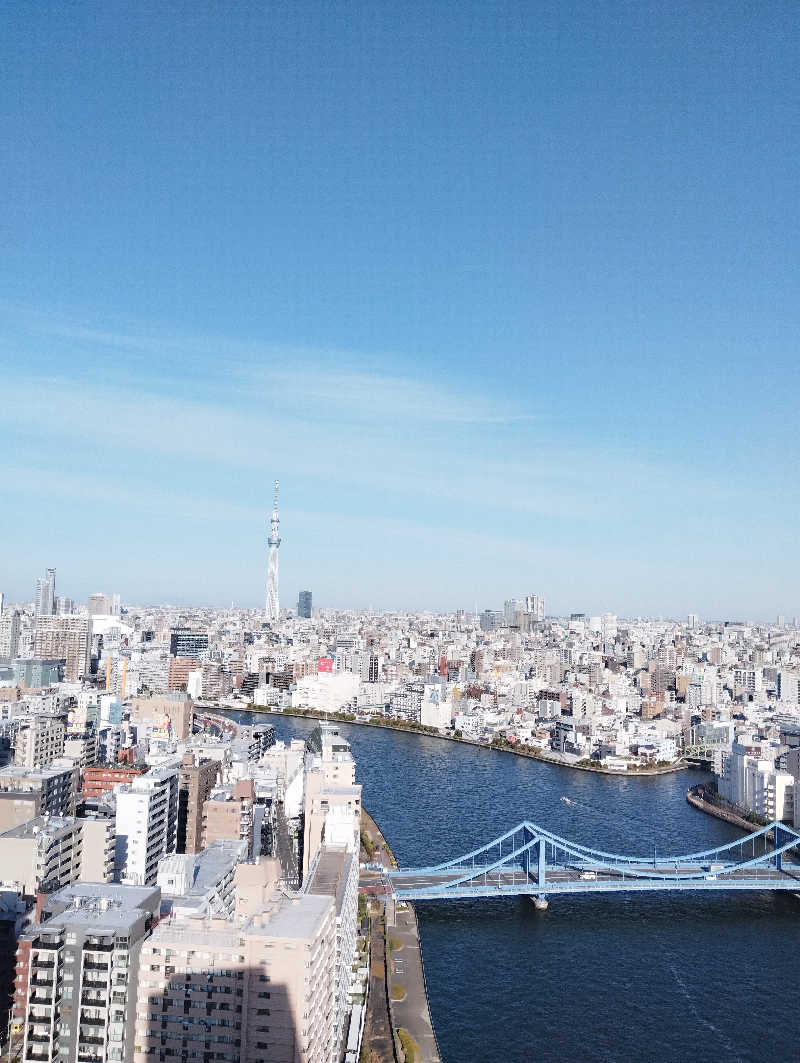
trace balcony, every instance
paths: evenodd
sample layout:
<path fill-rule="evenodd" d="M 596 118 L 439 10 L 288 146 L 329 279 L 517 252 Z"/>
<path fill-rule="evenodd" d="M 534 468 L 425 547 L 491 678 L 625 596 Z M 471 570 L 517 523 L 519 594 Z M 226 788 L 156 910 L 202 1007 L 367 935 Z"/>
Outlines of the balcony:
<path fill-rule="evenodd" d="M 104 1018 L 96 1017 L 89 1017 L 81 1014 L 80 1021 L 80 1025 L 83 1026 L 104 1027 L 106 1021 Z"/>
<path fill-rule="evenodd" d="M 99 1046 L 101 1047 L 105 1045 L 105 1039 L 91 1036 L 85 1036 L 81 1032 L 79 1039 L 79 1053 L 81 1050 L 80 1046 L 85 1045 Z"/>
<path fill-rule="evenodd" d="M 31 1007 L 27 1016 L 27 1022 L 33 1026 L 40 1025 L 46 1025 L 49 1029 L 52 1022 L 58 1021 L 60 1017 L 60 1013 L 58 1009 L 53 1012 L 43 1010 L 41 1014 Z"/>
<path fill-rule="evenodd" d="M 50 1044 L 53 1039 L 49 1034 L 38 1034 L 28 1033 L 28 1043 L 34 1042 L 46 1044 Z"/>
<path fill-rule="evenodd" d="M 106 962 L 103 963 L 90 961 L 84 961 L 84 970 L 98 971 L 108 973 L 109 969 L 109 964 Z"/>

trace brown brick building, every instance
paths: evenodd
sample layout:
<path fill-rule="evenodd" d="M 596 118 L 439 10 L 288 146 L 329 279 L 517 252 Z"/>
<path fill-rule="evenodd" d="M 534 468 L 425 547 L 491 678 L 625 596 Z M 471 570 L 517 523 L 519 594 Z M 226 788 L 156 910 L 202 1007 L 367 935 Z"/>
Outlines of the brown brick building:
<path fill-rule="evenodd" d="M 117 785 L 130 783 L 142 773 L 138 768 L 132 766 L 116 767 L 105 765 L 87 767 L 84 775 L 83 796 L 87 799 L 100 797 L 103 793 L 111 791 Z"/>
<path fill-rule="evenodd" d="M 177 852 L 192 854 L 200 852 L 203 847 L 203 813 L 204 805 L 216 784 L 221 766 L 220 762 L 209 758 L 200 759 L 190 752 L 185 754 L 179 777 L 177 840 Z"/>

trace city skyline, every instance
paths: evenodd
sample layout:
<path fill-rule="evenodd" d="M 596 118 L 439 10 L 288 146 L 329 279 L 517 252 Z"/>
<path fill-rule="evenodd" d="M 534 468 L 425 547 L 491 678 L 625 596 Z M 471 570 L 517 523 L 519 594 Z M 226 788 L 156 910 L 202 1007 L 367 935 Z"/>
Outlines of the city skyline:
<path fill-rule="evenodd" d="M 792 482 L 799 446 L 792 401 L 798 391 L 794 144 L 786 129 L 786 87 L 794 73 L 798 33 L 788 4 L 760 12 L 561 5 L 532 13 L 511 4 L 399 11 L 356 5 L 334 20 L 321 10 L 241 9 L 229 15 L 202 3 L 189 21 L 177 9 L 117 19 L 100 4 L 80 8 L 4 11 L 1 55 L 18 95 L 0 119 L 9 152 L 4 296 L 0 333 L 7 465 L 0 490 L 12 517 L 0 531 L 0 583 L 11 597 L 27 597 L 29 576 L 48 562 L 73 575 L 75 598 L 93 590 L 97 571 L 129 599 L 257 603 L 263 581 L 263 523 L 273 478 L 285 484 L 282 564 L 287 602 L 307 584 L 320 604 L 447 608 L 492 604 L 541 584 L 557 609 L 583 608 L 629 614 L 792 616 L 800 589 L 795 533 L 800 507 Z"/>

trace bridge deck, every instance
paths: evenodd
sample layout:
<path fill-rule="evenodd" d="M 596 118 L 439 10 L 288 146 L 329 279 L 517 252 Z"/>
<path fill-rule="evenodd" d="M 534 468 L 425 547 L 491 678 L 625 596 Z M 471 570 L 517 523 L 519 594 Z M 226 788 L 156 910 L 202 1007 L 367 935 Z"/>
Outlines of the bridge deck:
<path fill-rule="evenodd" d="M 392 877 L 392 886 L 397 900 L 447 899 L 527 895 L 633 891 L 686 890 L 787 890 L 800 893 L 800 866 L 777 871 L 773 868 L 733 869 L 725 873 L 705 871 L 701 868 L 679 867 L 676 875 L 674 866 L 652 868 L 636 868 L 637 876 L 609 869 L 595 869 L 595 879 L 584 879 L 585 870 L 548 868 L 544 883 L 539 883 L 535 874 L 527 876 L 521 868 L 480 874 L 460 885 L 450 885 L 468 869 L 459 874 L 399 872 Z M 654 877 L 647 877 L 647 870 L 654 871 Z"/>

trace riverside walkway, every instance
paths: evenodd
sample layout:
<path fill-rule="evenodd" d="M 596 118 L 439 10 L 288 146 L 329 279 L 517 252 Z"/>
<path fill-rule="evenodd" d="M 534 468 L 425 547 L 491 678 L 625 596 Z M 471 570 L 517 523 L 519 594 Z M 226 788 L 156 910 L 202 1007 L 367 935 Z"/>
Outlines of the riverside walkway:
<path fill-rule="evenodd" d="M 403 1038 L 408 1037 L 415 1063 L 441 1063 L 429 1009 L 418 928 L 415 914 L 411 905 L 400 905 L 391 926 L 386 927 L 383 913 L 372 921 L 370 988 L 366 1025 L 364 1033 L 365 1057 L 371 1063 L 394 1063 L 404 1056 Z M 373 867 L 383 865 L 383 872 L 362 869 L 360 887 L 365 893 L 385 899 L 385 873 L 394 862 L 394 857 L 382 833 L 370 815 L 362 811 L 362 828 L 374 848 L 371 858 Z"/>
<path fill-rule="evenodd" d="M 676 856 L 659 854 L 654 846 L 652 855 L 626 856 L 609 853 L 569 841 L 527 821 L 468 854 L 428 867 L 387 870 L 386 876 L 397 900 L 426 900 L 531 895 L 539 907 L 546 907 L 548 895 L 632 891 L 660 891 L 777 890 L 800 891 L 800 864 L 789 861 L 800 856 L 800 833 L 782 823 L 772 823 L 739 840 L 704 851 Z"/>

